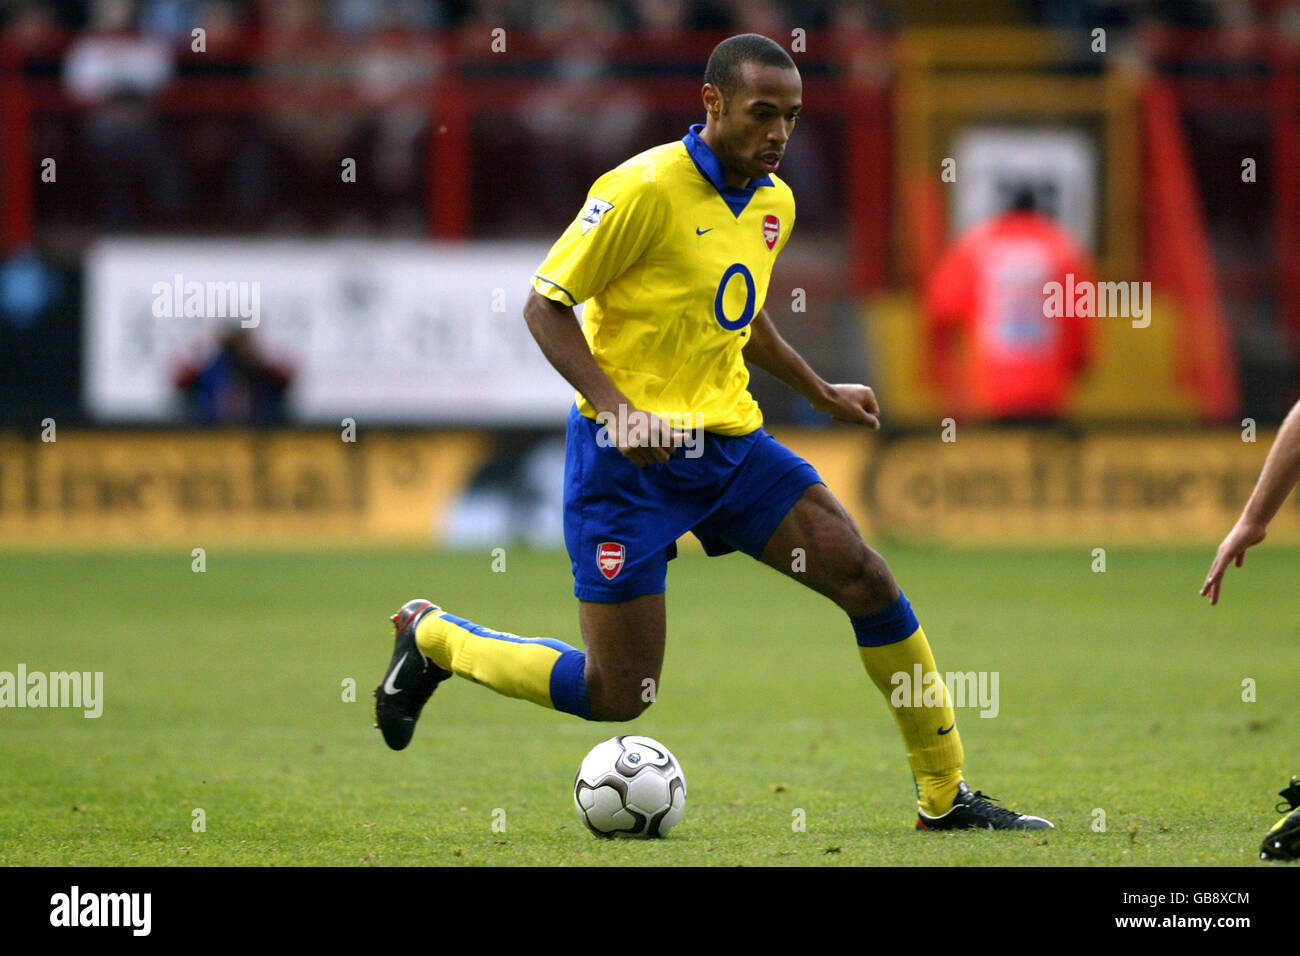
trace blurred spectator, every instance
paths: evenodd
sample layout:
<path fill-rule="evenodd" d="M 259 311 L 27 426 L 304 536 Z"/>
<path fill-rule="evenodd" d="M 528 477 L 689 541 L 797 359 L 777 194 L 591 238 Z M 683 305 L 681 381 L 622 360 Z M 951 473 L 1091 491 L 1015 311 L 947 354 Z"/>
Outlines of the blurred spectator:
<path fill-rule="evenodd" d="M 331 213 L 332 203 L 284 204 L 283 197 L 324 196 L 339 183 L 341 159 L 358 154 L 354 144 L 365 119 L 356 109 L 321 108 L 345 90 L 342 82 L 351 66 L 350 41 L 345 35 L 327 32 L 321 5 L 310 0 L 260 0 L 257 10 L 264 32 L 256 65 L 258 120 L 247 127 L 236 155 L 231 197 L 239 218 L 265 223 L 269 217 L 277 230 L 289 233 L 304 232 L 310 219 L 318 224 Z"/>
<path fill-rule="evenodd" d="M 258 355 L 249 332 L 241 327 L 228 332 L 220 341 L 217 352 L 203 364 L 182 366 L 175 376 L 176 385 L 188 398 L 193 423 L 205 425 L 272 425 L 284 422 L 283 401 L 292 379 L 291 371 Z"/>
<path fill-rule="evenodd" d="M 622 65 L 623 70 L 645 76 L 678 74 L 697 71 L 699 57 L 697 52 L 688 48 L 683 50 L 682 33 L 691 29 L 691 6 L 688 0 L 634 0 L 630 8 L 633 26 L 637 36 L 637 51 L 635 57 Z"/>
<path fill-rule="evenodd" d="M 382 30 L 429 30 L 445 26 L 442 7 L 438 0 L 329 0 L 329 22 L 332 29 L 352 33 L 361 33 Z"/>
<path fill-rule="evenodd" d="M 926 286 L 925 305 L 932 368 L 947 409 L 956 416 L 1007 421 L 1058 419 L 1067 411 L 1075 383 L 1088 361 L 1093 333 L 1091 320 L 1076 316 L 1071 306 L 1061 318 L 1045 315 L 1045 285 L 1050 282 L 1066 283 L 1072 273 L 1074 286 L 1093 281 L 1096 269 L 1090 259 L 1055 221 L 1036 212 L 1033 193 L 1026 188 L 1013 195 L 1009 210 L 967 232 L 941 257 Z"/>
<path fill-rule="evenodd" d="M 4 31 L 6 40 L 22 40 L 25 35 L 42 35 L 51 30 L 84 30 L 88 20 L 88 4 L 81 0 L 0 0 L 0 30 Z"/>
<path fill-rule="evenodd" d="M 449 12 L 453 25 L 468 32 L 498 28 L 530 30 L 536 26 L 534 12 L 527 0 L 454 0 L 453 7 Z"/>
<path fill-rule="evenodd" d="M 10 324 L 16 329 L 25 329 L 31 326 L 55 299 L 58 293 L 58 280 L 52 269 L 30 251 L 21 251 L 0 264 L 0 319 Z"/>
<path fill-rule="evenodd" d="M 369 233 L 379 226 L 363 207 L 369 199 L 389 234 L 419 234 L 427 219 L 416 204 L 423 188 L 429 119 L 428 90 L 437 65 L 431 38 L 419 31 L 442 22 L 441 6 L 396 0 L 368 5 L 344 2 L 327 5 L 301 0 L 262 0 L 258 9 L 266 32 L 257 65 L 257 95 L 261 108 L 257 121 L 243 127 L 230 178 L 230 204 L 239 220 L 256 222 L 279 232 L 333 231 Z M 354 160 L 356 180 L 367 188 L 341 188 L 343 159 Z"/>
<path fill-rule="evenodd" d="M 593 0 L 557 0 L 539 13 L 538 39 L 554 78 L 539 85 L 521 104 L 519 114 L 523 127 L 534 145 L 530 151 L 537 167 L 546 170 L 547 177 L 558 182 L 589 181 L 649 144 L 644 127 L 650 115 L 644 97 L 630 85 L 611 82 L 613 51 L 619 39 L 622 23 L 614 8 Z M 546 216 L 572 214 L 572 195 L 564 195 L 557 210 L 543 210 Z"/>
<path fill-rule="evenodd" d="M 788 37 L 791 26 L 795 24 L 789 24 L 789 4 L 771 0 L 729 0 L 726 5 L 732 19 L 734 31 L 742 33 L 747 32 L 757 33 L 774 38 Z M 806 23 L 796 24 L 807 30 L 810 24 Z"/>
<path fill-rule="evenodd" d="M 831 11 L 829 29 L 837 45 L 836 59 L 845 75 L 874 86 L 883 86 L 893 74 L 895 57 L 890 40 L 882 34 L 891 24 L 881 5 L 873 0 L 845 0 L 834 5 Z"/>
<path fill-rule="evenodd" d="M 161 131 L 153 99 L 173 77 L 174 62 L 168 41 L 163 37 L 131 35 L 133 7 L 127 0 L 94 0 L 89 30 L 69 47 L 64 64 L 64 82 L 69 94 L 83 107 L 86 147 L 95 160 L 91 166 L 99 227 L 109 230 L 129 230 L 146 223 L 153 225 L 172 222 L 181 214 L 186 192 L 186 178 L 176 150 Z"/>
<path fill-rule="evenodd" d="M 57 18 L 55 12 L 45 5 L 34 0 L 21 0 L 8 6 L 0 4 L 0 25 L 5 43 L 18 50 L 40 49 L 57 37 L 57 31 L 64 26 Z"/>
<path fill-rule="evenodd" d="M 178 41 L 189 41 L 191 29 L 195 26 L 207 27 L 206 18 L 200 20 L 201 0 L 141 0 L 139 7 L 139 28 L 142 32 L 162 35 Z"/>

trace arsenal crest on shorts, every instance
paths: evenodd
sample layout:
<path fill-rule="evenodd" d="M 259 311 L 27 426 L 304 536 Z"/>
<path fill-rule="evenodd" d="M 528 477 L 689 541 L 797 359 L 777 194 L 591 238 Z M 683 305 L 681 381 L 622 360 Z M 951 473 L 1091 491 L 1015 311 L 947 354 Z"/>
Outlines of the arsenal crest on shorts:
<path fill-rule="evenodd" d="M 625 547 L 621 544 L 610 542 L 605 542 L 598 545 L 597 560 L 598 567 L 603 576 L 608 580 L 612 580 L 621 570 L 625 561 Z"/>
<path fill-rule="evenodd" d="M 780 219 L 775 215 L 769 214 L 764 217 L 762 224 L 762 231 L 764 240 L 769 250 L 774 249 L 780 234 Z"/>

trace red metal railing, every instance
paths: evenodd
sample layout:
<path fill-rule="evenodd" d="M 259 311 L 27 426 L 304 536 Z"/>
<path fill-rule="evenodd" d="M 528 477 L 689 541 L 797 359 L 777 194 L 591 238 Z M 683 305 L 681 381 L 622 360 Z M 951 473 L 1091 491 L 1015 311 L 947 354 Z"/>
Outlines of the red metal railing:
<path fill-rule="evenodd" d="M 1228 288 L 1248 288 L 1264 272 L 1275 293 L 1279 323 L 1300 348 L 1300 51 L 1295 40 L 1269 28 L 1250 31 L 1150 31 L 1145 38 L 1151 56 L 1164 77 L 1167 108 L 1180 117 L 1194 111 L 1240 117 L 1258 116 L 1270 139 L 1262 155 L 1256 156 L 1258 181 L 1269 183 L 1272 220 L 1270 239 L 1276 248 L 1271 263 L 1228 263 L 1222 279 Z M 1205 189 L 1215 188 L 1213 184 L 1202 184 Z M 1237 165 L 1246 156 L 1235 157 Z"/>
<path fill-rule="evenodd" d="M 1147 188 L 1145 192 L 1148 270 L 1158 287 L 1174 291 L 1181 306 L 1185 334 L 1178 336 L 1178 368 L 1204 419 L 1225 425 L 1239 407 L 1237 378 L 1219 274 L 1198 199 L 1197 183 L 1179 124 L 1175 100 L 1165 81 L 1157 78 L 1149 81 L 1143 96 Z"/>
<path fill-rule="evenodd" d="M 153 101 L 161 115 L 253 116 L 289 104 L 299 108 L 364 113 L 399 107 L 424 111 L 429 117 L 424 216 L 429 236 L 458 240 L 474 235 L 474 123 L 482 117 L 517 113 L 526 95 L 553 78 L 505 74 L 503 64 L 520 73 L 544 72 L 549 64 L 586 48 L 571 38 L 508 33 L 509 53 L 493 53 L 490 30 L 450 33 L 383 35 L 346 41 L 329 34 L 296 34 L 291 38 L 252 31 L 212 45 L 207 53 L 193 54 L 186 45 L 174 53 L 180 65 L 256 64 L 268 56 L 299 53 L 319 61 L 336 54 L 342 67 L 362 55 L 382 55 L 386 49 L 427 65 L 427 74 L 376 107 L 347 76 L 302 90 L 292 80 L 263 77 L 178 76 Z M 1149 39 L 1152 59 L 1164 73 L 1176 109 L 1247 109 L 1264 114 L 1271 136 L 1271 156 L 1260 156 L 1260 167 L 1269 166 L 1274 258 L 1268 265 L 1282 323 L 1300 341 L 1300 63 L 1293 43 L 1262 30 L 1242 43 L 1239 36 L 1162 34 Z M 808 34 L 805 47 L 815 53 L 794 55 L 805 72 L 805 99 L 810 115 L 835 112 L 843 116 L 839 163 L 844 204 L 842 219 L 847 248 L 846 275 L 854 292 L 886 288 L 896 281 L 890 234 L 895 225 L 890 178 L 894 126 L 893 91 L 888 79 L 860 79 L 840 66 L 867 58 L 893 58 L 891 40 L 878 34 Z M 37 48 L 20 48 L 13 38 L 0 37 L 0 250 L 9 251 L 29 245 L 39 233 L 37 196 L 40 168 L 33 150 L 35 124 L 46 114 L 76 115 L 88 108 L 72 99 L 58 79 L 28 75 L 27 65 L 35 59 L 57 67 L 76 36 L 51 37 Z M 674 35 L 624 34 L 598 42 L 604 61 L 629 72 L 603 79 L 610 87 L 633 86 L 654 111 L 675 112 L 698 103 L 700 68 L 720 33 Z M 1256 75 L 1215 71 L 1213 64 L 1251 57 L 1263 67 Z M 658 63 L 686 64 L 669 76 L 636 75 L 630 66 Z M 1242 286 L 1243 277 L 1226 270 L 1222 279 L 1229 289 Z M 1176 73 L 1180 64 L 1210 63 L 1211 68 Z M 520 157 L 503 157 L 507 169 Z"/>
<path fill-rule="evenodd" d="M 416 47 L 407 43 L 396 53 L 423 58 L 430 68 L 427 81 L 409 85 L 381 108 L 423 109 L 429 117 L 425 216 L 430 237 L 455 240 L 473 236 L 473 123 L 485 117 L 518 113 L 520 103 L 548 78 L 493 75 L 505 62 L 516 72 L 547 68 L 557 57 L 556 42 L 510 33 L 509 59 L 492 54 L 487 34 L 447 33 L 419 37 Z M 855 291 L 884 288 L 889 276 L 890 89 L 825 73 L 835 68 L 833 59 L 815 60 L 795 55 L 806 69 L 805 100 L 809 113 L 842 112 L 848 119 L 842 168 L 846 171 L 844 224 L 849 260 L 846 272 Z M 0 243 L 7 252 L 31 243 L 40 224 L 34 220 L 38 169 L 31 151 L 33 122 L 43 114 L 75 115 L 89 108 L 73 99 L 58 79 L 24 77 L 25 52 L 0 40 L 0 108 L 3 112 L 0 199 L 5 211 Z M 151 101 L 160 115 L 253 115 L 284 107 L 367 113 L 377 109 L 346 77 L 300 89 L 286 78 L 181 75 L 172 79 Z M 636 35 L 621 36 L 603 56 L 618 67 L 645 61 L 656 50 L 670 49 L 676 62 L 694 64 L 682 77 L 610 76 L 605 83 L 633 86 L 652 111 L 679 112 L 699 103 L 701 65 L 721 35 L 695 34 L 660 39 L 649 51 Z M 201 55 L 178 51 L 180 61 L 212 64 L 253 62 L 275 44 L 267 35 L 250 33 L 235 44 Z M 808 47 L 838 54 L 859 44 L 882 50 L 880 37 L 808 36 Z M 324 34 L 297 37 L 302 57 L 321 57 L 332 46 L 345 58 L 354 54 Z M 75 37 L 64 37 L 38 51 L 49 62 L 57 62 Z M 505 176 L 519 157 L 501 157 Z"/>

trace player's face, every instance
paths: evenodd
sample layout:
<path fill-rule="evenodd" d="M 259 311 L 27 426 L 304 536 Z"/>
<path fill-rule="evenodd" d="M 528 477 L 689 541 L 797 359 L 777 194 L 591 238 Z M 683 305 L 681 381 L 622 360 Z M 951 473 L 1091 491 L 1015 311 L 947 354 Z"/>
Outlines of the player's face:
<path fill-rule="evenodd" d="M 742 79 L 717 116 L 718 140 L 722 150 L 721 160 L 729 172 L 743 179 L 759 178 L 777 171 L 801 108 L 802 87 L 800 75 L 796 69 L 760 65 L 750 62 L 742 66 Z"/>

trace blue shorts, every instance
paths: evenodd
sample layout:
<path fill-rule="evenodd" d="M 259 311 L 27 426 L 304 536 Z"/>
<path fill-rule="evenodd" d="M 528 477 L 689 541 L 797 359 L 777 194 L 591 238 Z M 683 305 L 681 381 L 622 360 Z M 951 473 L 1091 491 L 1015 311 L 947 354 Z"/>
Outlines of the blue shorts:
<path fill-rule="evenodd" d="M 677 448 L 667 463 L 639 468 L 613 447 L 601 447 L 596 440 L 601 426 L 578 413 L 576 406 L 570 412 L 566 441 L 564 532 L 575 580 L 574 593 L 581 600 L 610 603 L 665 592 L 667 561 L 676 556 L 676 540 L 688 531 L 695 534 L 710 557 L 738 550 L 758 559 L 779 524 L 808 486 L 822 481 L 815 469 L 760 428 L 750 434 L 734 437 L 704 432 L 699 457 L 687 458 L 685 448 Z"/>

